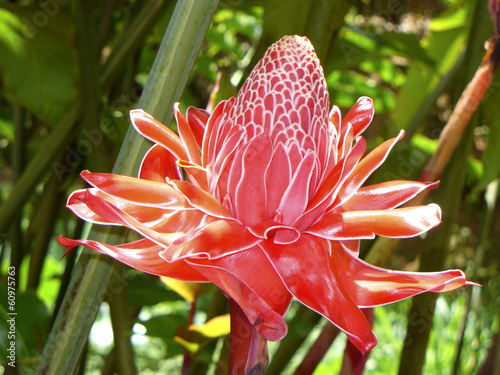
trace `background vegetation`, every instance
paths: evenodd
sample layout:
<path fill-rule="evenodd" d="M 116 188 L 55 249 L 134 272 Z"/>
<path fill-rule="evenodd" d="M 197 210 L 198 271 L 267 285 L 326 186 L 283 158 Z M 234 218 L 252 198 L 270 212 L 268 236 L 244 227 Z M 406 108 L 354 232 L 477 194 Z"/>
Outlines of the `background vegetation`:
<path fill-rule="evenodd" d="M 97 173 L 111 171 L 129 127 L 128 111 L 137 106 L 177 3 L 173 0 L 45 1 L 0 1 L 0 233 L 2 240 L 0 256 L 0 346 L 5 374 L 35 372 L 79 255 L 76 249 L 60 261 L 65 249 L 56 243 L 57 234 L 80 239 L 89 229 L 64 207 L 69 192 L 85 186 L 78 173 L 85 168 Z M 181 108 L 203 107 L 235 94 L 246 76 L 268 46 L 286 33 L 309 36 L 324 66 L 332 101 L 346 112 L 361 95 L 373 97 L 377 116 L 365 135 L 371 148 L 404 129 L 408 133 L 373 180 L 416 179 L 437 147 L 438 138 L 459 97 L 477 69 L 485 53 L 485 44 L 494 32 L 486 0 L 399 1 L 289 0 L 220 0 L 182 95 Z M 366 363 L 365 374 L 421 373 L 430 374 L 500 374 L 498 334 L 500 297 L 500 210 L 497 205 L 500 164 L 500 78 L 495 77 L 442 176 L 440 188 L 428 199 L 443 206 L 443 224 L 425 237 L 402 241 L 395 246 L 379 241 L 363 243 L 362 256 L 386 268 L 412 270 L 462 268 L 470 279 L 484 287 L 468 287 L 437 297 L 433 295 L 375 309 L 374 329 L 380 341 Z M 178 373 L 189 362 L 192 374 L 225 373 L 228 335 L 227 307 L 224 297 L 210 285 L 196 286 L 174 283 L 121 267 L 114 268 L 96 319 L 74 370 L 82 374 Z M 316 314 L 295 303 L 287 317 L 290 332 L 282 342 L 270 344 L 271 362 L 266 374 L 336 374 L 341 369 L 346 339 Z M 17 352 L 15 369 L 7 365 L 7 276 L 10 265 L 16 269 Z M 219 72 L 222 77 L 217 95 L 211 95 Z M 184 26 L 193 30 L 200 26 L 195 22 Z"/>

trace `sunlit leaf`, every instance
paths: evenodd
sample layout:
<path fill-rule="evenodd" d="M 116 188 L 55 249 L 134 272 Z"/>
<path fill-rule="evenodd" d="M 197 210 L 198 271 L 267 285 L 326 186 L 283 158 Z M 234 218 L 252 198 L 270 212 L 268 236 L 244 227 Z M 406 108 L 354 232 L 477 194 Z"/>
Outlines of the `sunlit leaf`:
<path fill-rule="evenodd" d="M 225 315 L 219 316 L 212 319 L 202 325 L 192 325 L 187 329 L 180 327 L 176 334 L 175 340 L 183 346 L 187 350 L 193 353 L 198 351 L 214 339 L 229 334 L 230 330 L 230 318 L 229 313 Z"/>
<path fill-rule="evenodd" d="M 198 284 L 186 282 L 166 277 L 160 277 L 161 281 L 171 289 L 173 290 L 181 296 L 186 300 L 191 303 L 195 301 L 199 288 Z"/>
<path fill-rule="evenodd" d="M 179 295 L 164 287 L 157 277 L 141 274 L 137 274 L 126 278 L 126 284 L 127 298 L 130 303 L 139 306 L 149 306 L 168 301 L 176 301 L 180 300 Z"/>
<path fill-rule="evenodd" d="M 145 321 L 140 321 L 140 324 L 146 328 L 146 335 L 153 337 L 161 338 L 167 347 L 167 356 L 169 357 L 183 353 L 182 352 L 182 346 L 173 339 L 178 327 L 185 324 L 186 320 L 185 316 L 174 314 L 167 315 L 162 315 L 153 317 Z"/>
<path fill-rule="evenodd" d="M 16 291 L 14 301 L 15 305 L 9 305 L 7 300 L 8 292 L 6 284 L 0 282 L 0 292 L 4 297 L 0 303 L 0 317 L 2 318 L 0 324 L 0 346 L 2 355 L 5 357 L 5 351 L 9 348 L 11 337 L 7 334 L 15 331 L 16 351 L 17 362 L 23 357 L 39 355 L 40 344 L 46 342 L 49 321 L 47 311 L 45 305 L 36 295 L 35 291 L 30 291 L 24 292 Z M 15 330 L 11 331 L 11 321 Z M 16 315 L 8 315 L 13 313 Z"/>
<path fill-rule="evenodd" d="M 74 32 L 72 22 L 63 12 L 57 2 L 50 2 L 54 7 L 12 7 L 16 13 L 0 8 L 0 50 L 0 76 L 5 86 L 13 95 L 17 102 L 31 111 L 44 121 L 51 124 L 60 119 L 74 99 L 76 92 L 76 58 L 74 46 Z"/>

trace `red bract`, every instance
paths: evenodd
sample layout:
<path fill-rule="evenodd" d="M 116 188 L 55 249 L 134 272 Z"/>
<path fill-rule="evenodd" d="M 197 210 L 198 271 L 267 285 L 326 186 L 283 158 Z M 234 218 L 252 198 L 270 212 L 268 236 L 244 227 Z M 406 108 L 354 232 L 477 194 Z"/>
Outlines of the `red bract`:
<path fill-rule="evenodd" d="M 377 235 L 389 237 L 408 237 L 420 235 L 440 223 L 441 211 L 437 205 L 397 208 L 423 190 L 437 185 L 410 181 L 394 181 L 361 187 L 374 170 L 380 166 L 403 133 L 379 146 L 362 158 L 366 150 L 366 141 L 360 135 L 371 122 L 374 111 L 371 99 L 362 97 L 342 119 L 338 106 L 330 108 L 328 91 L 322 68 L 310 42 L 305 38 L 289 35 L 271 46 L 247 79 L 237 96 L 220 103 L 211 114 L 201 109 L 189 108 L 186 117 L 175 107 L 179 136 L 141 110 L 132 110 L 131 119 L 138 132 L 155 143 L 144 158 L 138 178 L 84 171 L 81 175 L 93 188 L 73 192 L 67 206 L 82 219 L 99 224 L 110 224 L 128 227 L 143 236 L 139 241 L 115 246 L 88 240 L 72 240 L 60 237 L 59 242 L 70 249 L 79 244 L 109 255 L 139 270 L 188 281 L 215 283 L 241 309 L 251 325 L 266 340 L 281 340 L 287 331 L 284 319 L 293 297 L 324 316 L 345 332 L 360 351 L 367 352 L 377 341 L 360 307 L 371 307 L 394 302 L 426 291 L 441 292 L 455 289 L 467 283 L 463 272 L 456 270 L 434 273 L 415 273 L 391 271 L 371 266 L 358 258 L 359 240 L 373 238 Z"/>

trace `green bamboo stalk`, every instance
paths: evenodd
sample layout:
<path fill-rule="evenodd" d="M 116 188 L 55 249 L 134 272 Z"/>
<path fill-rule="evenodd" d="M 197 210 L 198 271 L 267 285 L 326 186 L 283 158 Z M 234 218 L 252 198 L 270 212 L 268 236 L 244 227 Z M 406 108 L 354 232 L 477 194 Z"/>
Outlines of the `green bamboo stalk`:
<path fill-rule="evenodd" d="M 161 121 L 165 121 L 172 117 L 173 103 L 179 99 L 193 66 L 196 57 L 219 0 L 180 0 L 177 4 L 166 32 L 141 99 L 138 105 Z M 76 370 L 78 359 L 83 349 L 85 341 L 105 292 L 106 286 L 114 271 L 114 262 L 110 258 L 84 251 L 75 269 L 72 280 L 44 350 L 38 371 L 44 374 L 70 374 Z M 135 174 L 145 149 L 146 143 L 141 136 L 129 129 L 119 154 L 113 172 L 125 174 Z M 108 231 L 103 231 L 93 228 L 90 237 L 99 241 L 111 243 L 123 242 L 124 233 L 111 232 L 107 226 Z"/>
<path fill-rule="evenodd" d="M 128 322 L 128 307 L 125 288 L 122 288 L 111 296 L 108 302 L 110 307 L 110 312 L 113 330 L 114 348 L 116 352 L 114 369 L 121 375 L 135 375 L 138 373 L 134 363 L 134 357 L 133 348 L 130 339 L 132 333 L 130 324 Z M 124 269 L 125 265 L 117 262 L 116 267 Z M 120 280 L 121 283 L 125 283 L 125 280 Z M 117 272 L 120 274 L 123 272 Z"/>

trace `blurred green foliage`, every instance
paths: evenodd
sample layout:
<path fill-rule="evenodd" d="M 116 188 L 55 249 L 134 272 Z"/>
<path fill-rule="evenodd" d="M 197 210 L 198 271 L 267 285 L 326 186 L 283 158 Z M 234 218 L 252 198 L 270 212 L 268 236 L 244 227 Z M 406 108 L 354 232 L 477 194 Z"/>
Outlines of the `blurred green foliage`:
<path fill-rule="evenodd" d="M 436 147 L 438 137 L 459 96 L 484 54 L 482 47 L 493 31 L 491 20 L 475 10 L 488 6 L 486 1 L 431 1 L 425 7 L 370 1 L 290 1 L 228 0 L 221 2 L 180 103 L 184 109 L 191 105 L 202 107 L 235 94 L 254 63 L 268 46 L 284 34 L 294 33 L 309 36 L 323 60 L 332 102 L 346 112 L 361 95 L 373 97 L 377 114 L 366 135 L 370 148 L 403 129 L 408 133 L 404 143 L 399 144 L 372 181 L 392 179 L 416 179 Z M 58 234 L 81 238 L 84 228 L 63 205 L 70 192 L 84 186 L 77 174 L 84 169 L 110 171 L 129 124 L 128 111 L 137 105 L 176 1 L 165 1 L 146 27 L 145 36 L 120 65 L 98 101 L 99 123 L 84 131 L 77 127 L 83 116 L 66 125 L 74 130 L 66 143 L 61 146 L 43 177 L 33 182 L 34 188 L 9 221 L 9 228 L 2 228 L 0 303 L 0 350 L 4 359 L 7 346 L 7 267 L 16 266 L 17 363 L 22 373 L 34 373 L 75 261 L 76 250 L 62 261 L 63 249 L 55 242 Z M 497 74 L 470 126 L 474 128 L 466 185 L 456 192 L 462 202 L 454 217 L 447 267 L 464 269 L 470 279 L 483 285 L 438 297 L 433 328 L 427 348 L 425 374 L 476 374 L 483 368 L 499 330 L 500 211 L 496 202 L 500 164 L 500 79 Z M 74 7 L 66 2 L 52 0 L 47 2 L 0 2 L 0 192 L 2 204 L 16 195 L 15 183 L 58 124 L 81 97 L 81 72 L 78 66 Z M 177 373 L 186 348 L 191 348 L 193 373 L 224 373 L 222 363 L 227 357 L 226 319 L 204 327 L 205 322 L 228 313 L 224 298 L 208 286 L 198 294 L 192 322 L 202 328 L 190 327 L 187 318 L 193 306 L 156 278 L 127 269 L 121 287 L 126 289 L 127 308 L 122 312 L 134 351 L 136 370 L 140 373 Z M 374 329 L 381 343 L 371 352 L 365 371 L 370 374 L 397 374 L 404 341 L 410 301 L 375 309 Z M 141 11 L 141 1 L 93 2 L 93 38 L 98 67 L 101 74 L 116 40 L 127 39 L 128 27 Z M 290 334 L 280 343 L 272 344 L 270 373 L 293 373 L 326 323 L 310 315 L 294 303 L 287 319 Z M 113 373 L 116 363 L 112 343 L 97 333 L 111 323 L 106 300 L 92 331 L 81 369 L 83 374 Z M 418 270 L 421 243 L 417 238 L 398 247 L 384 265 L 388 268 Z M 336 373 L 341 369 L 345 340 L 340 334 L 314 373 L 318 375 Z M 220 87 L 215 96 L 211 95 L 220 74 Z M 472 58 L 464 53 L 469 47 L 475 50 Z M 4 374 L 13 373 L 4 361 Z M 367 254 L 370 242 L 362 245 Z"/>

